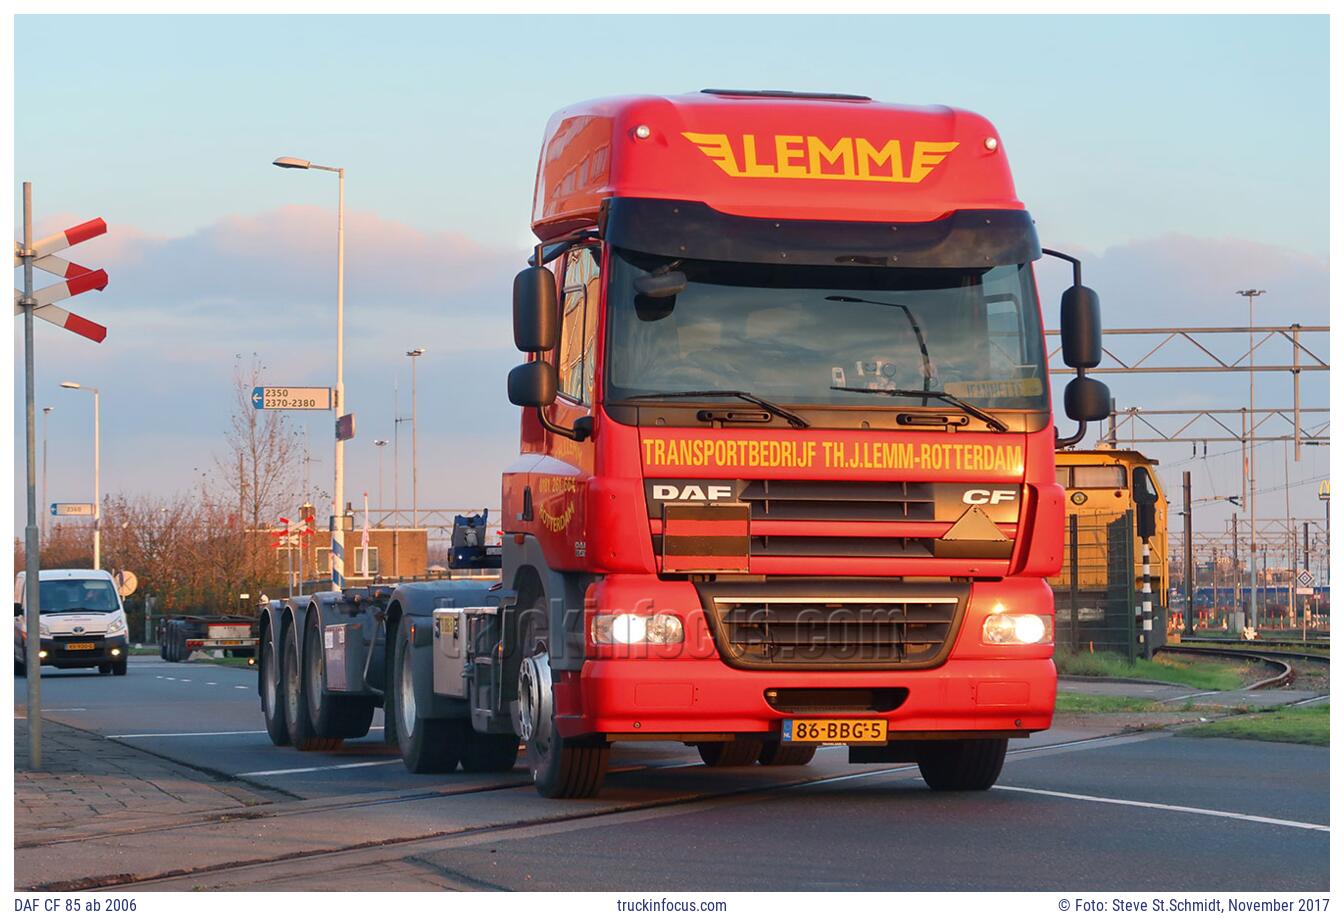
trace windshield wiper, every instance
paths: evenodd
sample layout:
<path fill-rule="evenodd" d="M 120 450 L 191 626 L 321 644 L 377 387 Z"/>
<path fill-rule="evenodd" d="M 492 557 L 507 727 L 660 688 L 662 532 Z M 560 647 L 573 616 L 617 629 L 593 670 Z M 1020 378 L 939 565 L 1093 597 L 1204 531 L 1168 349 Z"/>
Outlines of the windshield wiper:
<path fill-rule="evenodd" d="M 624 398 L 633 401 L 660 399 L 711 397 L 734 397 L 755 405 L 783 418 L 796 428 L 808 428 L 811 424 L 798 415 L 778 405 L 746 391 L 736 390 L 699 390 L 693 391 L 663 392 L 637 395 Z"/>
<path fill-rule="evenodd" d="M 938 399 L 964 411 L 986 423 L 994 430 L 1000 432 L 1007 432 L 1008 428 L 1006 424 L 990 413 L 960 398 L 939 390 L 921 390 L 890 388 L 873 388 L 842 386 L 831 386 L 830 389 L 850 392 L 867 393 L 877 393 L 889 396 L 897 396 L 909 398 L 931 398 Z"/>

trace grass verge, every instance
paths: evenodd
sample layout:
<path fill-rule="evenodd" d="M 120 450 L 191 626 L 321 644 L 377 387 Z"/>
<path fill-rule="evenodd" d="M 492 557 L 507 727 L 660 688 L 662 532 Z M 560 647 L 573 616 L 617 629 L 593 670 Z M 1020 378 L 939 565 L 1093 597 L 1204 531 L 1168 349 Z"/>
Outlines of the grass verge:
<path fill-rule="evenodd" d="M 1236 663 L 1204 659 L 1167 658 L 1151 661 L 1136 659 L 1133 665 L 1116 653 L 1069 653 L 1060 651 L 1055 654 L 1055 663 L 1060 675 L 1074 675 L 1149 680 L 1180 684 L 1203 690 L 1235 690 L 1252 682 L 1260 676 L 1257 668 Z"/>
<path fill-rule="evenodd" d="M 1201 737 L 1227 737 L 1240 739 L 1308 744 L 1322 746 L 1329 746 L 1329 704 L 1292 707 L 1265 712 L 1239 715 L 1191 726 L 1182 730 L 1180 734 Z"/>
<path fill-rule="evenodd" d="M 1127 696 L 1110 696 L 1062 691 L 1057 694 L 1056 703 L 1056 712 L 1063 713 L 1159 712 L 1181 711 L 1182 706 L 1166 704 L 1156 700 Z"/>

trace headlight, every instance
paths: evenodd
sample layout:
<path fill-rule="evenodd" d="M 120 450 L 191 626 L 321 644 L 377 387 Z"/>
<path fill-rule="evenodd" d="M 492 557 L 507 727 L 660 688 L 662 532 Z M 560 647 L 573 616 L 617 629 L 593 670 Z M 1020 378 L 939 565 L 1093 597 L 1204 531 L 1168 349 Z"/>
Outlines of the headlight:
<path fill-rule="evenodd" d="M 1003 644 L 1022 645 L 1048 643 L 1053 641 L 1053 617 L 1030 614 L 1016 614 L 994 613 L 985 620 L 983 630 L 983 641 L 988 644 Z"/>
<path fill-rule="evenodd" d="M 641 615 L 628 613 L 595 615 L 591 624 L 591 639 L 596 644 L 675 644 L 684 641 L 684 631 L 680 619 L 670 614 Z"/>
<path fill-rule="evenodd" d="M 107 629 L 107 635 L 117 635 L 126 632 L 126 622 L 123 616 L 120 615 L 112 620 Z"/>

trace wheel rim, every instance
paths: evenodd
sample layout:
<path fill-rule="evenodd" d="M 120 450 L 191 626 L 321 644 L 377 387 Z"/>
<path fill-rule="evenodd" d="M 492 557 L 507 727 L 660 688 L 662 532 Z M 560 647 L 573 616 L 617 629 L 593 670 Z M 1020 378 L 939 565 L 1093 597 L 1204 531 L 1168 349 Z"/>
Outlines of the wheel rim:
<path fill-rule="evenodd" d="M 551 676 L 548 653 L 544 649 L 522 661 L 519 672 L 517 716 L 515 730 L 520 737 L 543 758 L 552 746 L 552 715 L 553 709 Z"/>
<path fill-rule="evenodd" d="M 404 650 L 402 657 L 398 699 L 399 725 L 403 737 L 408 739 L 412 737 L 416 713 L 416 708 L 411 657 L 411 649 L 408 645 Z"/>
<path fill-rule="evenodd" d="M 276 648 L 273 641 L 268 636 L 264 650 L 264 661 L 263 698 L 266 709 L 266 713 L 269 718 L 274 718 L 276 705 L 276 677 L 275 656 Z"/>

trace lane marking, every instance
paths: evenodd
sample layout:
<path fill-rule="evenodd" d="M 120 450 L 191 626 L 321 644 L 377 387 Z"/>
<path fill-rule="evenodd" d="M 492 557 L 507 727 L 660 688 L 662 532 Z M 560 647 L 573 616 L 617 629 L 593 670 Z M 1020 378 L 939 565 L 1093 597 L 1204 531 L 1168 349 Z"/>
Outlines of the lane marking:
<path fill-rule="evenodd" d="M 218 684 L 215 682 L 206 682 L 207 687 L 208 686 L 215 686 Z"/>
<path fill-rule="evenodd" d="M 250 689 L 245 685 L 234 685 L 234 689 Z"/>
<path fill-rule="evenodd" d="M 41 712 L 78 712 L 87 711 L 87 708 L 43 708 Z"/>
<path fill-rule="evenodd" d="M 266 730 L 248 730 L 244 731 L 195 732 L 167 733 L 120 734 L 105 736 L 112 739 L 174 738 L 179 737 L 224 736 L 260 734 L 266 734 Z"/>
<path fill-rule="evenodd" d="M 191 682 L 191 679 L 181 678 L 183 679 L 180 679 L 181 682 Z"/>
<path fill-rule="evenodd" d="M 1166 703 L 1181 701 L 1213 695 L 1219 692 L 1226 692 L 1224 691 L 1205 691 L 1173 697 L 1160 699 L 1159 702 Z"/>
<path fill-rule="evenodd" d="M 1109 804 L 1193 814 L 1310 830 L 1329 832 L 1329 826 L 1249 814 L 1208 809 L 1195 807 L 1094 796 L 1067 792 L 1001 785 L 995 785 L 993 789 L 1106 804 Z"/>
<path fill-rule="evenodd" d="M 325 766 L 259 771 L 236 774 L 238 778 L 249 777 L 258 777 L 297 774 L 380 766 L 395 764 L 402 764 L 402 759 L 392 759 Z"/>

